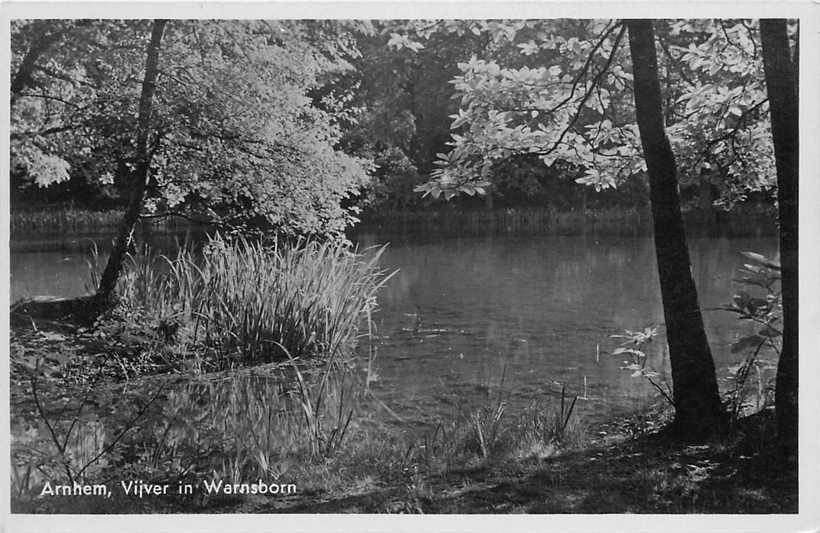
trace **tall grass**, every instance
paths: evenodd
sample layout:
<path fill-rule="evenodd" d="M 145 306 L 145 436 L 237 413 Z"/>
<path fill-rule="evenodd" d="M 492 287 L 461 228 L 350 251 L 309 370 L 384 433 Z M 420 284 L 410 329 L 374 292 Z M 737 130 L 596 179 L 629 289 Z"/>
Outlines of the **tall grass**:
<path fill-rule="evenodd" d="M 294 244 L 275 243 L 270 245 L 240 239 L 230 240 L 218 236 L 211 238 L 201 254 L 187 248 L 181 249 L 175 258 L 145 256 L 132 259 L 117 289 L 125 305 L 143 310 L 152 317 L 165 335 L 186 342 L 214 348 L 222 357 L 239 357 L 245 364 L 292 358 L 318 357 L 331 359 L 352 347 L 356 340 L 361 323 L 376 308 L 376 293 L 389 277 L 377 265 L 384 248 L 368 250 L 361 254 L 350 250 L 344 243 L 304 241 Z"/>

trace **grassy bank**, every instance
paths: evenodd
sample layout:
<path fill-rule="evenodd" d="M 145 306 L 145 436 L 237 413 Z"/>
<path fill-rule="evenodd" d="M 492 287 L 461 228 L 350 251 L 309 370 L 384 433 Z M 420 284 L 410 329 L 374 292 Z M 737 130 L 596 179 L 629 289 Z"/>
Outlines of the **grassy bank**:
<path fill-rule="evenodd" d="M 394 231 L 442 231 L 476 233 L 577 233 L 581 231 L 604 231 L 616 229 L 620 231 L 641 231 L 647 229 L 651 219 L 648 209 L 626 208 L 592 209 L 581 210 L 549 208 L 517 208 L 486 210 L 482 209 L 458 210 L 445 206 L 440 209 L 424 211 L 404 211 L 369 215 L 361 222 L 364 227 L 379 227 Z M 40 209 L 13 210 L 11 214 L 11 232 L 18 233 L 78 232 L 117 227 L 122 217 L 122 210 L 95 211 L 69 207 L 55 207 Z M 170 228 L 188 226 L 187 220 L 172 217 L 165 219 L 147 219 L 144 223 Z"/>
<path fill-rule="evenodd" d="M 547 207 L 526 207 L 483 209 L 457 209 L 447 205 L 437 209 L 417 211 L 397 211 L 386 213 L 371 213 L 365 216 L 357 229 L 379 229 L 402 233 L 429 232 L 460 234 L 559 234 L 573 235 L 586 232 L 590 233 L 624 235 L 645 233 L 651 230 L 651 215 L 649 208 L 627 207 L 578 209 Z M 11 232 L 18 233 L 78 232 L 116 227 L 122 216 L 121 210 L 94 211 L 68 207 L 56 207 L 45 209 L 11 210 Z M 776 229 L 773 223 L 777 215 L 773 207 L 754 205 L 740 205 L 728 212 L 717 209 L 709 216 L 697 211 L 684 213 L 688 228 L 699 233 L 714 233 L 740 236 L 773 233 Z M 166 229 L 183 228 L 191 224 L 186 220 L 178 217 L 147 219 L 142 222 Z"/>
<path fill-rule="evenodd" d="M 16 364 L 13 382 L 12 507 L 17 512 L 245 512 L 268 503 L 301 512 L 333 499 L 378 493 L 395 495 L 379 512 L 417 512 L 433 494 L 435 477 L 484 467 L 500 462 L 552 457 L 583 444 L 583 428 L 557 399 L 516 413 L 507 412 L 502 397 L 489 398 L 485 406 L 475 409 L 454 408 L 453 415 L 430 420 L 426 427 L 407 432 L 386 421 L 385 407 L 367 393 L 366 379 L 360 368 L 310 370 L 289 364 L 195 377 L 167 374 L 117 379 L 113 362 L 94 352 L 100 348 L 92 338 L 18 328 L 12 345 L 43 352 L 42 368 L 56 368 L 50 358 L 58 343 L 68 350 L 77 365 L 30 380 Z M 217 479 L 229 484 L 260 481 L 296 485 L 296 493 L 277 498 L 206 492 L 203 483 Z M 137 499 L 124 495 L 118 485 L 122 479 L 137 479 L 173 486 L 187 482 L 197 488 L 191 495 Z M 46 481 L 69 484 L 73 480 L 110 486 L 114 495 L 103 504 L 91 497 L 54 498 L 40 496 Z M 82 367 L 93 369 L 84 384 L 78 375 Z"/>
<path fill-rule="evenodd" d="M 576 209 L 560 209 L 552 207 L 529 207 L 498 209 L 455 209 L 446 207 L 437 210 L 396 212 L 385 214 L 372 214 L 363 218 L 362 223 L 355 229 L 407 233 L 421 233 L 467 235 L 506 234 L 518 235 L 539 234 L 564 235 L 594 234 L 601 235 L 642 235 L 651 233 L 652 221 L 649 208 L 627 207 Z M 684 216 L 688 230 L 691 234 L 742 236 L 772 234 L 776 231 L 773 221 L 776 217 L 772 208 L 761 206 L 740 206 L 729 212 L 716 211 L 708 216 L 698 211 L 686 212 Z"/>
<path fill-rule="evenodd" d="M 293 361 L 236 370 L 200 374 L 148 364 L 146 347 L 125 336 L 113 338 L 96 331 L 36 320 L 14 324 L 11 341 L 12 463 L 11 473 L 12 511 L 42 513 L 200 513 L 205 512 L 278 513 L 788 513 L 797 511 L 796 465 L 783 463 L 775 454 L 774 423 L 771 409 L 741 420 L 729 435 L 693 447 L 655 433 L 667 414 L 654 411 L 592 427 L 574 412 L 571 397 L 548 397 L 526 409 L 512 410 L 506 403 L 503 387 L 490 389 L 483 406 L 455 406 L 450 414 L 431 416 L 426 425 L 410 430 L 393 424 L 390 410 L 368 392 L 366 363 L 319 368 Z M 69 484 L 72 480 L 109 486 L 113 497 L 104 500 L 91 496 L 52 497 L 41 494 L 46 483 Z M 136 498 L 125 494 L 120 481 L 140 480 L 172 488 L 190 484 L 192 493 Z M 252 484 L 259 480 L 279 486 L 280 495 L 236 494 L 208 490 L 207 483 Z"/>
<path fill-rule="evenodd" d="M 508 410 L 502 391 L 492 391 L 483 407 L 455 408 L 450 415 L 434 417 L 423 427 L 408 431 L 390 423 L 386 407 L 368 394 L 364 368 L 352 366 L 330 372 L 287 364 L 196 376 L 180 373 L 124 377 L 115 368 L 137 358 L 132 347 L 119 346 L 90 334 L 42 326 L 38 330 L 19 324 L 12 332 L 12 510 L 16 512 L 121 513 L 163 512 L 322 513 L 788 513 L 797 511 L 797 469 L 775 457 L 774 420 L 769 410 L 741 420 L 730 434 L 698 446 L 673 441 L 653 432 L 665 416 L 657 411 L 600 426 L 589 426 L 572 411 L 570 398 L 550 397 L 536 405 L 517 411 Z M 40 496 L 45 483 L 69 483 L 71 479 L 111 487 L 112 498 Z M 206 483 L 253 484 L 260 480 L 278 487 L 279 495 L 230 494 L 208 491 Z M 171 495 L 139 498 L 125 495 L 119 482 L 137 479 L 171 487 Z M 41 354 L 40 375 L 35 379 L 20 365 L 35 352 Z M 172 494 L 180 484 L 192 486 L 191 494 Z M 60 365 L 61 356 L 72 362 Z"/>
<path fill-rule="evenodd" d="M 53 206 L 41 208 L 12 209 L 10 217 L 10 229 L 12 234 L 51 233 L 78 233 L 102 230 L 109 230 L 117 227 L 121 221 L 124 211 L 120 209 L 102 210 L 92 210 L 68 206 Z M 176 228 L 183 228 L 191 224 L 187 220 L 177 217 L 167 217 L 167 218 L 145 219 L 141 222 L 156 227 L 171 229 Z"/>

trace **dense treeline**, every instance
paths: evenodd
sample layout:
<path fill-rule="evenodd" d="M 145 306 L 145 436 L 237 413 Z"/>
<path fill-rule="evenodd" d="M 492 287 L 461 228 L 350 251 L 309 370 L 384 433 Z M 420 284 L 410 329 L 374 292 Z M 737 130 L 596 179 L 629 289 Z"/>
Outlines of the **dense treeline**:
<path fill-rule="evenodd" d="M 151 160 L 157 176 L 147 189 L 146 215 L 184 210 L 197 219 L 268 222 L 281 226 L 284 220 L 298 220 L 296 232 L 339 231 L 359 209 L 364 215 L 442 206 L 414 191 L 449 157 L 478 164 L 474 148 L 486 155 L 488 186 L 482 199 L 455 198 L 464 207 L 546 206 L 561 208 L 647 205 L 646 176 L 624 171 L 636 151 L 635 134 L 626 118 L 631 102 L 628 60 L 622 49 L 612 58 L 610 71 L 595 81 L 614 36 L 601 21 L 519 21 L 324 23 L 227 23 L 171 21 L 162 44 L 154 128 L 159 151 Z M 47 21 L 14 22 L 12 40 L 15 80 L 12 190 L 15 207 L 69 202 L 92 209 L 125 207 L 129 184 L 120 167 L 128 156 L 114 130 L 132 128 L 140 72 L 148 30 L 143 22 Z M 658 24 L 659 62 L 671 139 L 686 166 L 681 181 L 683 208 L 710 211 L 740 202 L 773 203 L 774 182 L 760 54 L 756 25 L 746 21 Z M 297 183 L 334 184 L 333 194 L 318 198 L 318 188 L 303 188 L 316 205 L 344 205 L 343 211 L 329 210 L 323 223 L 282 207 L 296 191 L 281 187 L 268 191 L 283 201 L 258 202 L 261 179 L 246 174 L 274 175 L 301 169 L 310 177 Z M 547 140 L 543 126 L 560 133 L 560 124 L 544 120 L 552 80 L 582 96 L 573 68 L 596 90 L 584 103 L 572 130 L 548 157 L 538 151 Z M 239 195 L 204 184 L 220 180 L 195 171 L 197 166 L 221 177 L 246 175 L 237 185 L 249 190 Z M 268 141 L 265 164 L 252 149 L 263 138 Z M 532 83 L 540 102 L 522 89 Z M 593 61 L 584 65 L 584 54 L 593 51 Z M 602 151 L 619 144 L 614 156 Z M 579 145 L 590 149 L 571 154 Z M 594 187 L 577 187 L 578 180 Z M 204 149 L 211 158 L 198 157 Z"/>

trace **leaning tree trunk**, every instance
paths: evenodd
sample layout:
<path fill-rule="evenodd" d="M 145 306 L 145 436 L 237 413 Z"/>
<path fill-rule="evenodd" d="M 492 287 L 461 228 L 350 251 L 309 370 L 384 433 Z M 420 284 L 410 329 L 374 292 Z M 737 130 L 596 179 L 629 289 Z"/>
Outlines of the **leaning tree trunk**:
<path fill-rule="evenodd" d="M 145 73 L 139 102 L 135 159 L 134 169 L 127 178 L 130 183 L 129 199 L 124 216 L 120 224 L 115 242 L 95 296 L 95 308 L 102 309 L 111 302 L 133 232 L 134 227 L 139 218 L 147 185 L 150 162 L 150 155 L 148 149 L 151 110 L 158 72 L 158 56 L 163 33 L 167 20 L 154 20 L 152 27 L 151 39 L 147 49 Z"/>
<path fill-rule="evenodd" d="M 797 449 L 798 425 L 798 217 L 799 139 L 798 86 L 790 53 L 786 21 L 782 19 L 765 19 L 760 21 L 762 51 L 769 104 L 777 174 L 780 238 L 780 250 L 783 321 L 783 340 L 776 378 L 776 414 L 779 439 L 784 451 L 796 455 Z"/>
<path fill-rule="evenodd" d="M 686 438 L 700 439 L 725 427 L 726 416 L 719 397 L 714 365 L 704 328 L 691 268 L 681 211 L 675 158 L 664 128 L 660 87 L 652 22 L 647 20 L 627 21 L 633 69 L 636 116 L 649 177 L 651 206 L 654 226 L 654 238 L 674 390 L 675 421 L 673 428 Z"/>

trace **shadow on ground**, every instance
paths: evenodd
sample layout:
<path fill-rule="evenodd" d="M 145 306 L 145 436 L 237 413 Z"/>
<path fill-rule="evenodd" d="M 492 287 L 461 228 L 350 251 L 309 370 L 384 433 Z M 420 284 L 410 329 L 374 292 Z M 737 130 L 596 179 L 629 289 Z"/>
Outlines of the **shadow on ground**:
<path fill-rule="evenodd" d="M 246 512 L 343 513 L 413 512 L 418 513 L 529 513 L 559 514 L 638 513 L 794 513 L 798 511 L 796 466 L 779 459 L 775 452 L 772 412 L 765 412 L 743 420 L 731 438 L 705 445 L 684 445 L 653 435 L 543 460 L 501 462 L 428 480 L 424 483 L 390 488 L 318 502 L 304 503 L 275 509 L 260 507 Z"/>

